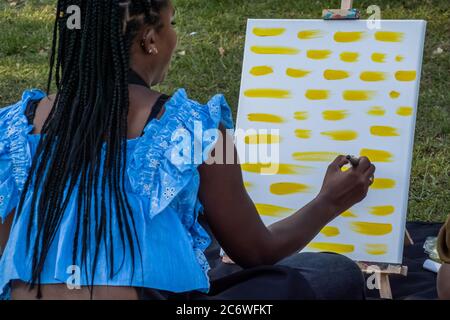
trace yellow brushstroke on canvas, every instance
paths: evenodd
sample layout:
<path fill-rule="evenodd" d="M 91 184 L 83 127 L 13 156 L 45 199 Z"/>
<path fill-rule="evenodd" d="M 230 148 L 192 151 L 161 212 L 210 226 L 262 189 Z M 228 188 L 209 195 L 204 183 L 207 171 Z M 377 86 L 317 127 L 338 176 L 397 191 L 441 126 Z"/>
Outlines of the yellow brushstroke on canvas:
<path fill-rule="evenodd" d="M 407 82 L 416 80 L 417 76 L 417 72 L 415 71 L 397 71 L 395 74 L 395 76 L 396 80 L 404 82 Z"/>
<path fill-rule="evenodd" d="M 325 136 L 327 136 L 333 140 L 340 141 L 349 141 L 354 140 L 358 137 L 358 133 L 356 131 L 350 130 L 337 130 L 333 131 L 329 131 L 320 133 Z"/>
<path fill-rule="evenodd" d="M 372 116 L 384 116 L 386 114 L 386 110 L 382 107 L 378 106 L 374 106 L 369 109 L 367 113 Z"/>
<path fill-rule="evenodd" d="M 307 90 L 305 94 L 305 97 L 310 100 L 325 100 L 329 98 L 330 94 L 331 93 L 327 90 Z"/>
<path fill-rule="evenodd" d="M 362 40 L 364 35 L 364 32 L 336 32 L 334 35 L 334 41 L 342 43 L 356 42 Z"/>
<path fill-rule="evenodd" d="M 371 57 L 372 61 L 379 63 L 385 63 L 386 61 L 386 54 L 380 53 L 373 53 Z"/>
<path fill-rule="evenodd" d="M 283 217 L 287 216 L 295 210 L 289 208 L 268 204 L 266 204 L 256 203 L 255 206 L 259 214 L 264 216 L 277 217 Z"/>
<path fill-rule="evenodd" d="M 278 135 L 268 134 L 257 134 L 253 135 L 249 135 L 245 136 L 245 143 L 248 144 L 276 144 L 280 143 L 281 139 L 282 138 Z"/>
<path fill-rule="evenodd" d="M 373 183 L 370 188 L 373 189 L 379 190 L 384 189 L 391 189 L 395 187 L 396 185 L 396 184 L 395 180 L 387 178 L 375 178 Z"/>
<path fill-rule="evenodd" d="M 296 129 L 295 132 L 296 137 L 302 139 L 309 139 L 311 136 L 311 130 L 301 129 Z"/>
<path fill-rule="evenodd" d="M 348 117 L 349 114 L 347 110 L 325 110 L 327 111 L 323 111 L 322 114 L 324 120 L 333 121 L 337 121 L 342 120 Z"/>
<path fill-rule="evenodd" d="M 305 30 L 298 32 L 298 38 L 302 40 L 308 40 L 310 39 L 321 38 L 323 34 L 322 31 L 318 30 Z"/>
<path fill-rule="evenodd" d="M 352 212 L 350 211 L 346 211 L 340 215 L 341 217 L 348 218 L 357 218 L 358 216 Z"/>
<path fill-rule="evenodd" d="M 272 67 L 268 66 L 255 66 L 257 67 L 253 67 L 250 71 L 250 75 L 251 74 L 255 76 L 262 76 L 270 74 L 274 72 Z"/>
<path fill-rule="evenodd" d="M 326 80 L 341 80 L 350 77 L 350 73 L 346 71 L 342 70 L 332 70 L 328 69 L 324 71 L 323 75 Z"/>
<path fill-rule="evenodd" d="M 389 96 L 393 99 L 395 99 L 399 98 L 401 94 L 399 93 L 401 92 L 395 91 L 391 91 L 389 94 Z"/>
<path fill-rule="evenodd" d="M 400 42 L 403 40 L 404 36 L 405 35 L 401 32 L 380 31 L 378 31 L 376 32 L 375 33 L 375 38 L 377 41 L 390 42 Z"/>
<path fill-rule="evenodd" d="M 343 92 L 343 99 L 349 101 L 364 101 L 371 100 L 375 94 L 375 92 L 373 91 L 359 90 L 347 90 Z"/>
<path fill-rule="evenodd" d="M 252 52 L 258 54 L 264 54 L 285 55 L 295 55 L 301 53 L 299 52 L 301 51 L 296 48 L 292 47 L 288 47 L 268 46 L 252 46 L 251 49 Z"/>
<path fill-rule="evenodd" d="M 390 224 L 381 223 L 363 222 L 350 222 L 350 227 L 354 232 L 366 235 L 373 236 L 382 236 L 388 234 L 392 232 L 392 225 Z"/>
<path fill-rule="evenodd" d="M 371 255 L 383 255 L 387 253 L 388 251 L 388 246 L 385 244 L 367 244 L 365 247 L 366 254 L 367 253 Z"/>
<path fill-rule="evenodd" d="M 253 31 L 253 33 L 257 36 L 263 37 L 276 36 L 282 35 L 286 30 L 285 28 L 254 28 Z"/>
<path fill-rule="evenodd" d="M 339 154 L 340 153 L 332 152 L 295 152 L 297 153 L 293 153 L 293 159 L 297 160 L 298 161 L 319 162 L 330 162 L 334 160 Z"/>
<path fill-rule="evenodd" d="M 268 98 L 281 99 L 285 99 L 290 98 L 291 94 L 290 91 L 281 89 L 260 88 L 262 89 L 250 89 L 245 91 L 244 94 L 246 97 L 253 98 Z"/>
<path fill-rule="evenodd" d="M 404 57 L 400 55 L 397 55 L 395 58 L 396 61 L 398 62 L 402 62 L 404 59 Z"/>
<path fill-rule="evenodd" d="M 412 116 L 413 114 L 413 109 L 412 107 L 402 106 L 404 107 L 399 107 L 396 112 L 398 114 L 396 115 L 405 116 Z"/>
<path fill-rule="evenodd" d="M 290 68 L 289 67 L 286 71 L 286 75 L 293 78 L 301 78 L 306 76 L 310 74 L 311 72 L 306 70 Z"/>
<path fill-rule="evenodd" d="M 351 253 L 355 250 L 354 245 L 348 244 L 331 243 L 319 242 L 313 242 L 306 246 L 310 249 L 327 252 L 332 252 L 334 253 L 345 254 Z"/>
<path fill-rule="evenodd" d="M 375 82 L 382 81 L 386 80 L 387 76 L 387 74 L 383 72 L 367 71 L 365 71 L 360 74 L 360 78 L 362 81 L 371 82 Z"/>
<path fill-rule="evenodd" d="M 244 187 L 247 189 L 249 189 L 254 186 L 253 185 L 251 182 L 244 182 Z"/>
<path fill-rule="evenodd" d="M 305 193 L 310 191 L 311 190 L 309 186 L 304 184 L 296 183 L 291 183 L 283 182 L 281 183 L 275 183 L 270 186 L 270 191 L 272 194 L 279 195 L 287 195 L 299 193 Z"/>
<path fill-rule="evenodd" d="M 395 211 L 395 207 L 391 205 L 388 205 L 384 206 L 374 206 L 369 208 L 369 213 L 376 216 L 388 216 L 394 213 Z"/>
<path fill-rule="evenodd" d="M 270 163 L 245 163 L 241 165 L 242 170 L 248 172 L 261 174 L 263 172 L 272 170 L 272 168 L 276 166 L 277 172 L 276 170 L 275 174 L 286 175 L 293 175 L 307 173 L 311 172 L 311 167 L 280 163 L 276 164 Z"/>
<path fill-rule="evenodd" d="M 284 123 L 285 121 L 283 118 L 283 117 L 276 115 L 272 114 L 260 113 L 252 113 L 247 115 L 247 117 L 249 121 L 254 122 L 276 123 Z"/>
<path fill-rule="evenodd" d="M 294 118 L 297 120 L 307 120 L 309 116 L 309 113 L 306 111 L 299 111 L 294 113 Z"/>
<path fill-rule="evenodd" d="M 357 62 L 359 57 L 359 53 L 355 52 L 344 52 L 340 54 L 340 58 L 342 61 L 350 63 Z"/>
<path fill-rule="evenodd" d="M 332 51 L 328 50 L 308 50 L 307 53 L 307 57 L 311 59 L 318 60 L 327 59 L 332 53 Z"/>
<path fill-rule="evenodd" d="M 321 230 L 321 233 L 327 237 L 334 237 L 340 234 L 340 232 L 338 228 L 337 227 L 327 226 Z"/>
<path fill-rule="evenodd" d="M 371 162 L 392 162 L 393 160 L 393 154 L 387 151 L 382 150 L 368 149 L 363 148 L 360 152 L 360 154 L 361 158 L 363 156 L 368 157 Z"/>
<path fill-rule="evenodd" d="M 399 134 L 396 128 L 388 126 L 371 126 L 370 131 L 372 135 L 386 137 L 390 137 L 399 136 Z"/>

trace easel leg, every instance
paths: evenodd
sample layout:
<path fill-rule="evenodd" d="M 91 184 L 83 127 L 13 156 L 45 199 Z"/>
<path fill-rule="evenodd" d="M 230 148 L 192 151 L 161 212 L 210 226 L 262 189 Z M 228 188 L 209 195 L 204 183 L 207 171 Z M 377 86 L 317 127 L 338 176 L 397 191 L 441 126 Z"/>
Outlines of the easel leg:
<path fill-rule="evenodd" d="M 383 299 L 388 299 L 392 300 L 393 298 L 388 274 L 380 274 L 379 277 L 379 283 L 380 297 Z"/>

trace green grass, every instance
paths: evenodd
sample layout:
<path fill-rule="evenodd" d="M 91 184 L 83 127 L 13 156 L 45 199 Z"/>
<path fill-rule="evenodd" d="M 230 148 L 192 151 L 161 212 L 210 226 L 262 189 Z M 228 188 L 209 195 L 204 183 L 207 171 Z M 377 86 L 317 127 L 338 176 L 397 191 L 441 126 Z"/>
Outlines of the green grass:
<path fill-rule="evenodd" d="M 239 92 L 246 18 L 320 18 L 321 8 L 338 6 L 338 1 L 280 0 L 175 0 L 177 11 L 177 25 L 179 36 L 179 46 L 167 80 L 159 89 L 170 92 L 179 87 L 185 87 L 193 98 L 204 101 L 217 92 L 224 93 L 231 106 L 236 110 Z M 450 21 L 450 7 L 447 0 L 386 0 L 376 3 L 381 6 L 383 19 L 426 19 L 428 24 L 414 154 L 409 205 L 409 220 L 442 221 L 450 212 Z M 18 100 L 23 90 L 32 87 L 45 88 L 54 8 L 55 1 L 47 0 L 14 1 L 17 5 L 11 6 L 9 1 L 1 0 L 0 7 L 0 107 Z M 367 8 L 374 1 L 357 1 L 358 8 Z M 440 54 L 434 53 L 439 47 L 444 51 Z M 224 48 L 224 56 L 220 54 L 219 48 Z"/>

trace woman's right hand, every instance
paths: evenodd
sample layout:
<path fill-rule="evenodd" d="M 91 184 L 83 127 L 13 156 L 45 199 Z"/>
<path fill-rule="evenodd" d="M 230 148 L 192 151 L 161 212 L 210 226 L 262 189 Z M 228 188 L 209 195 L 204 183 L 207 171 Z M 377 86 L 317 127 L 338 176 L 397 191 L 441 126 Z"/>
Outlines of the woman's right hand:
<path fill-rule="evenodd" d="M 334 208 L 335 216 L 329 218 L 333 219 L 364 199 L 366 197 L 369 188 L 373 182 L 375 172 L 376 168 L 367 157 L 361 157 L 357 166 L 353 167 L 346 171 L 341 170 L 343 166 L 349 163 L 349 160 L 344 156 L 339 156 L 329 165 L 321 190 L 317 198 L 330 205 Z"/>

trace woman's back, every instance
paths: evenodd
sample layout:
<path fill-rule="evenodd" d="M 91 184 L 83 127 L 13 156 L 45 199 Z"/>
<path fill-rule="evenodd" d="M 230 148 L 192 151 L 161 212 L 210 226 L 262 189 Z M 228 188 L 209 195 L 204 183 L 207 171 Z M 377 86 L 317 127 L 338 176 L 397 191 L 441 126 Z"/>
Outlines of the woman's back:
<path fill-rule="evenodd" d="M 135 228 L 136 233 L 124 234 L 119 226 L 123 223 L 115 213 L 115 208 L 111 205 L 106 208 L 107 215 L 102 217 L 93 215 L 84 218 L 89 222 L 79 222 L 77 213 L 84 210 L 84 204 L 77 203 L 74 191 L 68 203 L 48 252 L 44 268 L 40 279 L 43 284 L 67 283 L 71 285 L 87 286 L 92 283 L 96 285 L 143 287 L 179 292 L 194 290 L 207 291 L 209 286 L 207 274 L 208 265 L 203 253 L 209 243 L 209 237 L 196 221 L 201 205 L 197 198 L 199 179 L 197 168 L 203 161 L 196 163 L 192 153 L 195 144 L 200 142 L 202 155 L 215 143 L 215 137 L 208 136 L 208 141 L 197 141 L 193 131 L 198 124 L 205 130 L 218 128 L 220 121 L 227 127 L 232 126 L 230 110 L 222 96 L 216 96 L 206 106 L 188 99 L 184 90 L 178 90 L 166 104 L 163 115 L 144 126 L 143 134 L 128 139 L 125 189 L 132 209 L 133 219 L 126 217 Z M 0 111 L 0 120 L 4 129 L 0 134 L 0 141 L 4 147 L 0 152 L 1 170 L 0 193 L 5 199 L 0 206 L 0 217 L 4 219 L 17 204 L 33 156 L 41 138 L 39 132 L 33 132 L 33 126 L 28 123 L 24 112 L 29 102 L 44 99 L 44 94 L 37 90 L 25 91 L 21 101 Z M 26 247 L 30 205 L 32 197 L 31 192 L 25 199 L 21 214 L 16 216 L 9 240 L 0 263 L 0 288 L 5 287 L 9 281 L 18 279 L 27 283 L 31 278 L 30 253 Z M 93 221 L 104 219 L 104 232 L 109 233 L 106 241 L 99 241 L 101 230 L 96 229 Z M 89 245 L 85 253 L 74 241 L 80 233 Z M 122 241 L 122 237 L 130 237 L 139 249 L 136 253 Z M 102 195 L 110 204 L 117 200 L 114 194 L 108 192 Z M 83 253 L 88 263 L 85 267 L 80 263 Z M 182 158 L 178 158 L 180 150 L 189 150 Z M 33 226 L 31 234 L 37 232 Z M 110 259 L 112 252 L 115 259 Z"/>

